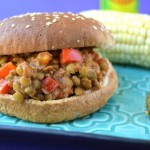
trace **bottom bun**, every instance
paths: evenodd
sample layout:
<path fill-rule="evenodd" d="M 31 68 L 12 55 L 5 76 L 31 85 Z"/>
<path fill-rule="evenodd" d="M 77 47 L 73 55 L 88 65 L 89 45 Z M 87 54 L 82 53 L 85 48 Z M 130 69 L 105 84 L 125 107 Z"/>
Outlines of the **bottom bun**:
<path fill-rule="evenodd" d="M 104 106 L 108 100 L 114 93 L 118 86 L 118 79 L 116 73 L 113 68 L 110 62 L 108 62 L 109 64 L 109 69 L 107 75 L 104 79 L 107 83 L 98 90 L 89 93 L 81 96 L 73 96 L 68 98 L 57 100 L 42 101 L 36 100 L 31 99 L 21 103 L 16 102 L 12 97 L 12 95 L 0 95 L 0 112 L 11 116 L 15 116 L 21 119 L 28 121 L 42 123 L 53 123 L 67 121 L 82 117 L 92 113 Z"/>

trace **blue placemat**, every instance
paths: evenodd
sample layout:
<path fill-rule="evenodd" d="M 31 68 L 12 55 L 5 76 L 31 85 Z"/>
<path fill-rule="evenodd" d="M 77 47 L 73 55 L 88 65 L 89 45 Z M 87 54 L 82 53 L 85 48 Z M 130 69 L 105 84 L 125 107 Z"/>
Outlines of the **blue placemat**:
<path fill-rule="evenodd" d="M 150 121 L 149 117 L 145 115 L 145 103 L 147 92 L 150 91 L 150 72 L 148 69 L 138 68 L 138 67 L 115 65 L 115 68 L 118 74 L 119 80 L 119 88 L 115 94 L 103 108 L 94 113 L 83 118 L 68 122 L 55 124 L 40 124 L 32 123 L 20 120 L 14 117 L 9 117 L 0 113 L 0 129 L 3 125 L 8 126 L 16 126 L 16 128 L 23 127 L 24 130 L 29 127 L 32 128 L 43 129 L 53 130 L 51 129 L 58 130 L 69 131 L 86 133 L 90 133 L 102 135 L 107 135 L 120 137 L 149 140 L 150 138 Z"/>

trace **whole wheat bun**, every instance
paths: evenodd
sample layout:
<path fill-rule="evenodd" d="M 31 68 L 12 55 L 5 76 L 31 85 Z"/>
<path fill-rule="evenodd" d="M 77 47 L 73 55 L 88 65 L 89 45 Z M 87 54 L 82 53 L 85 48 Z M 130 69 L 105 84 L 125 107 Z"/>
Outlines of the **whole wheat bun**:
<path fill-rule="evenodd" d="M 55 50 L 66 48 L 98 47 L 104 48 L 108 48 L 114 44 L 114 40 L 111 34 L 105 27 L 102 23 L 100 23 L 95 20 L 78 15 L 73 14 L 69 13 L 54 13 L 50 14 L 46 13 L 36 13 L 34 14 L 28 14 L 12 17 L 4 20 L 0 22 L 0 55 L 8 55 L 15 54 L 38 51 Z M 67 98 L 58 100 L 44 101 L 29 99 L 25 100 L 21 103 L 16 102 L 10 94 L 0 95 L 0 112 L 8 115 L 15 116 L 21 119 L 33 122 L 46 123 L 53 123 L 71 120 L 82 117 L 94 112 L 102 107 L 114 93 L 118 85 L 118 81 L 116 73 L 109 61 L 108 60 L 109 68 L 106 76 L 101 84 L 101 89 L 90 92 L 82 96 L 74 96 Z"/>
<path fill-rule="evenodd" d="M 87 18 L 81 15 L 69 13 L 54 13 L 50 14 L 46 13 L 30 13 L 32 14 L 27 14 L 13 17 L 6 19 L 0 22 L 0 55 L 7 55 L 21 53 L 31 52 L 35 51 L 52 50 L 56 50 L 64 48 L 71 48 L 92 47 L 100 47 L 104 49 L 108 48 L 114 44 L 114 40 L 110 33 L 103 24 L 93 19 Z"/>

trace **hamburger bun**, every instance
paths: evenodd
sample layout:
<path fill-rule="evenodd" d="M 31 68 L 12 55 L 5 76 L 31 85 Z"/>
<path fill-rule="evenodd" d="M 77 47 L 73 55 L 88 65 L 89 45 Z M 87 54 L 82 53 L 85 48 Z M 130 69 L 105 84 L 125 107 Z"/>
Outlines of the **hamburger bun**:
<path fill-rule="evenodd" d="M 86 18 L 81 15 L 77 15 L 70 13 L 33 13 L 13 17 L 6 19 L 0 22 L 0 56 L 6 55 L 19 54 L 32 52 L 49 51 L 53 50 L 54 51 L 65 48 L 74 48 L 95 47 L 99 47 L 103 49 L 108 48 L 114 44 L 114 40 L 111 34 L 102 23 L 98 22 L 94 19 Z M 44 101 L 32 99 L 27 99 L 20 103 L 14 100 L 13 96 L 10 94 L 0 94 L 0 112 L 11 116 L 15 116 L 21 119 L 28 121 L 42 123 L 53 123 L 67 121 L 82 117 L 92 113 L 104 106 L 109 99 L 114 93 L 118 86 L 118 80 L 117 75 L 111 63 L 107 59 L 108 66 L 109 66 L 105 76 L 100 84 L 101 84 L 101 88 L 98 90 L 90 91 L 83 95 L 79 96 L 72 96 L 65 98 L 57 100 L 52 100 Z"/>
<path fill-rule="evenodd" d="M 35 51 L 52 50 L 56 50 L 68 47 L 67 48 L 74 47 L 72 48 L 91 47 L 99 47 L 104 49 L 108 48 L 114 44 L 114 40 L 110 33 L 103 24 L 93 19 L 83 17 L 82 15 L 75 15 L 70 13 L 66 14 L 54 13 L 50 14 L 46 13 L 35 13 L 27 14 L 13 17 L 6 19 L 0 23 L 0 55 L 4 55 L 31 52 Z"/>

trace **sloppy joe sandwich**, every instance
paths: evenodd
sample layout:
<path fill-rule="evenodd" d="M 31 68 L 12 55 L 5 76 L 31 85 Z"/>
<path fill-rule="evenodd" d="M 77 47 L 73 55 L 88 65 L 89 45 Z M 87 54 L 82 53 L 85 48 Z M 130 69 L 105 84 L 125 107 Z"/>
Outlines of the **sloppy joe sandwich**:
<path fill-rule="evenodd" d="M 105 58 L 103 58 L 93 51 L 93 47 L 99 47 L 103 49 L 107 49 L 114 44 L 114 40 L 111 34 L 102 23 L 90 18 L 86 18 L 81 15 L 69 13 L 29 13 L 26 14 L 5 19 L 0 22 L 0 112 L 11 116 L 15 116 L 21 119 L 33 122 L 46 123 L 51 123 L 67 121 L 82 117 L 94 112 L 102 107 L 113 94 L 117 88 L 118 82 L 116 73 L 113 68 L 111 63 Z"/>

